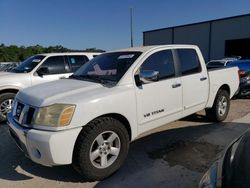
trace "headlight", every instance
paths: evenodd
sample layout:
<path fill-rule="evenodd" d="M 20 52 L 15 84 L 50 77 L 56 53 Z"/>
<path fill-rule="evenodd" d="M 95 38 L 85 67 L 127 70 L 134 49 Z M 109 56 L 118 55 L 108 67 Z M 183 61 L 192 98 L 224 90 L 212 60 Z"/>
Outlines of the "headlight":
<path fill-rule="evenodd" d="M 47 126 L 56 127 L 68 126 L 71 120 L 75 109 L 75 105 L 67 104 L 55 104 L 53 105 L 39 108 L 38 113 L 36 114 L 34 123 L 37 125 Z"/>

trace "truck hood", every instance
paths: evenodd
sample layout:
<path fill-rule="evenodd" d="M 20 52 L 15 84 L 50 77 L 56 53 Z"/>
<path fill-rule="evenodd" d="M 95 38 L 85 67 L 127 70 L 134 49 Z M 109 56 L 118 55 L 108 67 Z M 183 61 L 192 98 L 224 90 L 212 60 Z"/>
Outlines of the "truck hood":
<path fill-rule="evenodd" d="M 8 77 L 8 79 L 14 79 L 19 77 L 23 77 L 23 76 L 28 74 L 26 73 L 19 73 L 5 72 L 0 72 L 0 79 L 4 79 L 4 78 Z"/>
<path fill-rule="evenodd" d="M 0 72 L 0 79 L 1 77 L 10 76 L 18 76 L 23 75 L 23 73 L 19 73 L 5 72 Z M 26 73 L 25 72 L 25 74 L 26 74 Z"/>
<path fill-rule="evenodd" d="M 29 74 L 25 73 L 18 73 L 4 72 L 0 72 L 0 87 L 11 86 L 13 85 L 19 88 L 22 88 L 26 86 L 24 85 L 22 85 L 22 81 L 28 81 L 29 79 Z"/>
<path fill-rule="evenodd" d="M 34 86 L 21 90 L 17 95 L 17 99 L 21 101 L 23 101 L 27 104 L 38 107 L 51 105 L 51 104 L 63 102 L 68 102 L 67 99 L 68 98 L 74 99 L 74 96 L 80 94 L 85 96 L 88 97 L 88 94 L 92 93 L 93 95 L 93 91 L 97 90 L 100 88 L 104 88 L 101 84 L 90 82 L 78 80 L 70 79 L 61 79 L 63 80 L 59 80 L 42 84 Z"/>

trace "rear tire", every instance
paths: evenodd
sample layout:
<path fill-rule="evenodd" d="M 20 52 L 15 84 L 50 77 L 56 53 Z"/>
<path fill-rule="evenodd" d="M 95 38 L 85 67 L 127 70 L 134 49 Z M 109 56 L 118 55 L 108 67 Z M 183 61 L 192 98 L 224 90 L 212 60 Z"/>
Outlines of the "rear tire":
<path fill-rule="evenodd" d="M 212 121 L 216 122 L 220 122 L 226 119 L 227 116 L 230 108 L 230 100 L 229 93 L 225 90 L 219 90 L 217 94 L 212 108 L 208 109 L 206 109 L 206 116 Z"/>
<path fill-rule="evenodd" d="M 128 152 L 129 146 L 129 137 L 128 132 L 124 125 L 119 121 L 115 119 L 108 117 L 102 117 L 97 119 L 96 119 L 91 122 L 83 128 L 78 137 L 75 145 L 73 157 L 73 165 L 74 169 L 84 176 L 85 180 L 92 181 L 101 180 L 109 176 L 119 169 L 124 162 L 126 158 Z"/>
<path fill-rule="evenodd" d="M 0 95 L 0 122 L 6 121 L 6 117 L 7 113 L 11 111 L 12 104 L 16 94 L 12 93 L 4 93 Z"/>

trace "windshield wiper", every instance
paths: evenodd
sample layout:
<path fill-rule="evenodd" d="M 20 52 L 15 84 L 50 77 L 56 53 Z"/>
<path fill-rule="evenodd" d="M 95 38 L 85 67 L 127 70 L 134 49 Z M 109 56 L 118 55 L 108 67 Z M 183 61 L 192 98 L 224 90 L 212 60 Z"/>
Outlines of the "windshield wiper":
<path fill-rule="evenodd" d="M 100 76 L 96 75 L 74 75 L 74 74 L 69 77 L 70 78 L 82 80 L 86 80 L 84 79 L 91 80 L 92 80 L 102 84 L 105 84 L 109 82 L 106 80 L 101 79 Z"/>
<path fill-rule="evenodd" d="M 102 84 L 106 84 L 107 82 L 107 80 L 101 79 L 100 76 L 96 75 L 80 75 L 80 76 L 83 80 L 84 78 L 92 80 Z"/>
<path fill-rule="evenodd" d="M 75 74 L 72 75 L 68 77 L 70 78 L 77 79 L 81 79 L 81 76 L 77 75 L 73 75 Z"/>

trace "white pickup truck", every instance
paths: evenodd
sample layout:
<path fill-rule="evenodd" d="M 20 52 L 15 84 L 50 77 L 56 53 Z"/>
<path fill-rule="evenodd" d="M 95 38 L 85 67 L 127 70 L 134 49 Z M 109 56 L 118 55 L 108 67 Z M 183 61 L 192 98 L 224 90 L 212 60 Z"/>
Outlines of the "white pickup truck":
<path fill-rule="evenodd" d="M 230 99 L 237 90 L 239 85 L 238 68 L 229 68 L 207 71 L 203 57 L 198 47 L 191 45 L 165 45 L 163 46 L 152 46 L 126 49 L 102 54 L 85 64 L 68 79 L 64 79 L 21 90 L 16 96 L 12 112 L 8 114 L 8 123 L 11 135 L 19 146 L 31 160 L 37 163 L 48 166 L 72 164 L 77 171 L 90 180 L 100 180 L 114 173 L 123 163 L 127 155 L 130 142 L 136 139 L 141 134 L 147 131 L 187 116 L 205 108 L 208 116 L 215 121 L 223 121 L 227 116 L 230 105 Z"/>
<path fill-rule="evenodd" d="M 74 72 L 82 65 L 100 53 L 74 53 L 57 53 L 41 54 L 35 55 L 27 59 L 18 66 L 13 69 L 9 72 L 0 72 L 0 122 L 6 120 L 6 115 L 11 109 L 12 103 L 16 93 L 21 89 L 46 82 L 68 77 Z"/>

